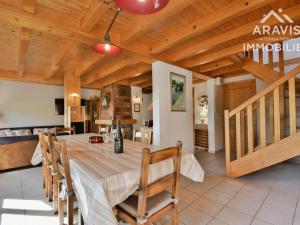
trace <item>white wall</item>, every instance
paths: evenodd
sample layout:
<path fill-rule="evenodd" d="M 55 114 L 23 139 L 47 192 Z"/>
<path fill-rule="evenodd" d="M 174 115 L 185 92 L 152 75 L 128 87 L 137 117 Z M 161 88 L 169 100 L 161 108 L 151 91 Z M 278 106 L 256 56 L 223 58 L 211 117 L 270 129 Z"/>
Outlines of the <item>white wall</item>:
<path fill-rule="evenodd" d="M 135 129 L 139 128 L 142 124 L 142 110 L 143 106 L 142 97 L 142 88 L 133 86 L 131 86 L 132 105 L 132 113 L 133 119 L 135 119 L 137 120 L 137 124 L 134 125 L 134 129 Z M 134 103 L 139 103 L 140 105 L 140 112 L 134 112 Z"/>
<path fill-rule="evenodd" d="M 161 62 L 156 62 L 152 64 L 153 82 L 153 119 L 154 125 L 153 129 L 154 133 L 154 144 L 159 145 L 163 147 L 174 146 L 176 143 L 176 141 L 183 141 L 183 151 L 188 152 L 194 152 L 193 134 L 192 89 L 192 72 L 184 69 Z M 186 77 L 186 112 L 171 112 L 170 107 L 170 72 L 173 72 L 182 75 Z"/>
<path fill-rule="evenodd" d="M 64 125 L 64 116 L 55 114 L 55 98 L 64 98 L 64 89 L 62 86 L 48 85 L 10 81 L 0 80 L 0 128 L 2 128 L 32 126 L 59 125 Z M 82 89 L 82 98 L 88 98 L 93 95 L 99 95 L 99 91 L 95 90 Z"/>
<path fill-rule="evenodd" d="M 143 101 L 142 112 L 142 124 L 145 124 L 146 121 L 153 120 L 153 109 L 148 108 L 150 104 L 151 104 L 153 100 L 152 96 L 152 92 L 151 94 L 142 94 Z"/>

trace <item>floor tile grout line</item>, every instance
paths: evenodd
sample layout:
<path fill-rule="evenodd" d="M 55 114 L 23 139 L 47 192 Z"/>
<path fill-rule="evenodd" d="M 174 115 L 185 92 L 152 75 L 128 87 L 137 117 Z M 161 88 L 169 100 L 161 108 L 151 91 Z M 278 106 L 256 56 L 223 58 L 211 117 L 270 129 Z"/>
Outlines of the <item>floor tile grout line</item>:
<path fill-rule="evenodd" d="M 295 209 L 294 213 L 293 220 L 292 224 L 294 224 L 295 219 L 298 205 L 299 203 L 299 195 L 298 197 Z"/>
<path fill-rule="evenodd" d="M 268 192 L 260 206 L 256 212 L 250 224 L 251 225 L 254 221 L 254 220 L 256 217 L 258 213 L 262 207 L 266 200 L 270 194 L 270 193 L 272 190 L 274 185 L 278 179 L 280 174 L 278 173 L 277 177 L 275 178 Z M 265 221 L 262 219 L 261 219 L 261 220 Z M 281 170 L 283 170 L 282 168 Z M 265 222 L 267 222 L 266 220 Z"/>

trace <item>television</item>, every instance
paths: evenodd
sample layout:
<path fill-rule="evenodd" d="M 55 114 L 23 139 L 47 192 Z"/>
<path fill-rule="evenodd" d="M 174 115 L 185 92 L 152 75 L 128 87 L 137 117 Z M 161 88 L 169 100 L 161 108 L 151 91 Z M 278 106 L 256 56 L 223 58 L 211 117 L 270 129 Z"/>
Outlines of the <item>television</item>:
<path fill-rule="evenodd" d="M 55 107 L 56 115 L 64 115 L 64 99 L 55 99 Z"/>
<path fill-rule="evenodd" d="M 64 115 L 64 99 L 55 99 L 55 107 L 56 115 Z M 87 100 L 85 99 L 81 99 L 81 106 L 87 106 Z"/>

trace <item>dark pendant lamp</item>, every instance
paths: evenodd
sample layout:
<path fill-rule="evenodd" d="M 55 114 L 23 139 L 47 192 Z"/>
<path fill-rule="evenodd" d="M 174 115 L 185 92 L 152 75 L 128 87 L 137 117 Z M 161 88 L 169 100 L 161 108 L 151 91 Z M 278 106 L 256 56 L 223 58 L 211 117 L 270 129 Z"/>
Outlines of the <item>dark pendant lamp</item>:
<path fill-rule="evenodd" d="M 132 14 L 142 15 L 146 15 L 155 13 L 161 10 L 168 4 L 169 0 L 115 0 L 116 6 Z"/>
<path fill-rule="evenodd" d="M 101 54 L 108 56 L 115 56 L 121 53 L 121 48 L 111 43 L 110 37 L 109 33 L 116 19 L 120 12 L 120 8 L 118 8 L 116 13 L 105 35 L 104 39 L 104 43 L 94 45 L 93 48 L 95 51 Z"/>

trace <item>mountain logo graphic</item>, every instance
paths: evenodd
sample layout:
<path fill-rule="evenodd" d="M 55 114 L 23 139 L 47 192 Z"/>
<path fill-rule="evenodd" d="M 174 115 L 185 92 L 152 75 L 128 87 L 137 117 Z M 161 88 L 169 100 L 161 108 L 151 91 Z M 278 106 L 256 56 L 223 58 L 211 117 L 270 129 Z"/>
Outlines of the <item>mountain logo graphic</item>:
<path fill-rule="evenodd" d="M 282 9 L 280 9 L 279 8 L 278 13 L 273 10 L 271 10 L 266 16 L 265 14 L 263 18 L 260 22 L 260 23 L 264 23 L 272 17 L 274 17 L 281 23 L 294 23 L 294 21 L 286 14 L 284 14 Z"/>

